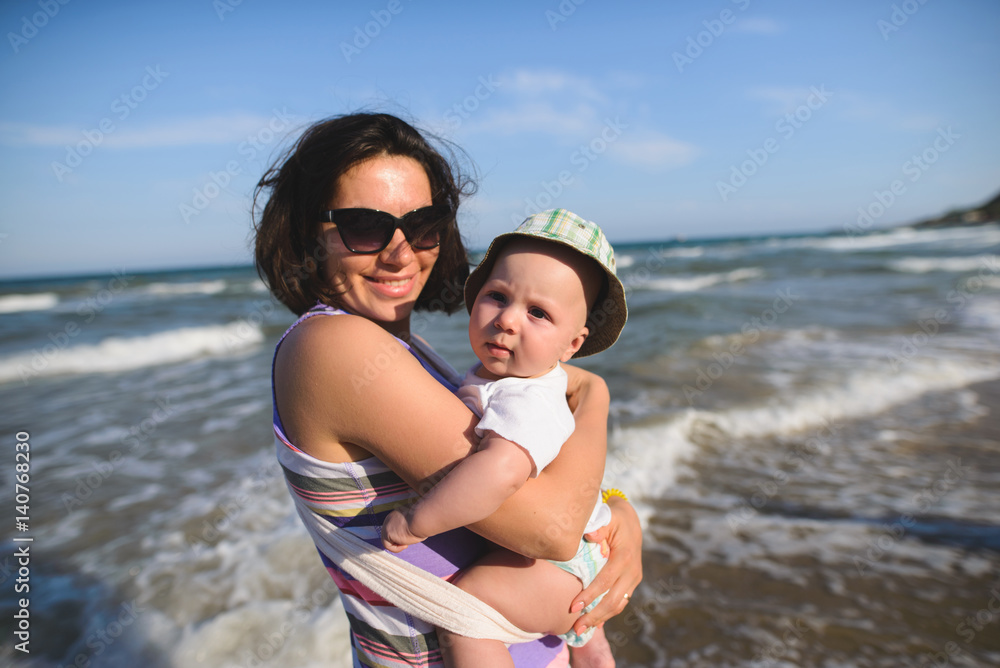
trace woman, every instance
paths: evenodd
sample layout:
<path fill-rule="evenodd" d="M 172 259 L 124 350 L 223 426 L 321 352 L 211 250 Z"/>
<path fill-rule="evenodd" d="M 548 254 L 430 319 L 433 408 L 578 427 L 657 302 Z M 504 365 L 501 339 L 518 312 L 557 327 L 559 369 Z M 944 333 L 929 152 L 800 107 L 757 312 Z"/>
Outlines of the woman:
<path fill-rule="evenodd" d="M 413 310 L 459 310 L 468 264 L 454 214 L 468 183 L 456 178 L 449 163 L 409 124 L 386 114 L 357 114 L 317 122 L 260 181 L 254 199 L 269 194 L 255 226 L 257 268 L 277 298 L 302 318 L 286 332 L 276 351 L 273 373 L 277 450 L 291 491 L 335 525 L 379 546 L 381 522 L 390 510 L 425 490 L 475 447 L 474 416 L 452 393 L 461 377 L 410 331 Z M 530 557 L 568 559 L 574 552 L 602 477 L 606 445 L 607 389 L 600 377 L 568 367 L 576 430 L 554 463 L 484 521 L 466 528 L 443 534 L 405 552 L 401 557 L 439 576 L 449 577 L 488 548 L 483 538 Z M 441 665 L 437 639 L 431 627 L 387 603 L 320 555 L 339 586 L 350 623 L 355 665 Z M 613 522 L 607 534 L 613 555 L 599 578 L 579 596 L 574 606 L 581 608 L 607 589 L 606 599 L 579 620 L 578 629 L 597 625 L 622 610 L 641 577 L 641 532 L 633 509 L 621 499 L 612 498 Z M 563 648 L 551 638 L 511 648 L 518 666 L 547 666 Z"/>

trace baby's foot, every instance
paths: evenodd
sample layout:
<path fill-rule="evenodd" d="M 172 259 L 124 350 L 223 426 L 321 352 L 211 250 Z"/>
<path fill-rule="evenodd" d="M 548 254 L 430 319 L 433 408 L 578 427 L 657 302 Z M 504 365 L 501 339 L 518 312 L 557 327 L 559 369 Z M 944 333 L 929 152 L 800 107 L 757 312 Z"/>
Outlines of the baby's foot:
<path fill-rule="evenodd" d="M 602 626 L 596 629 L 588 642 L 582 647 L 571 647 L 570 668 L 615 668 L 615 661 Z"/>

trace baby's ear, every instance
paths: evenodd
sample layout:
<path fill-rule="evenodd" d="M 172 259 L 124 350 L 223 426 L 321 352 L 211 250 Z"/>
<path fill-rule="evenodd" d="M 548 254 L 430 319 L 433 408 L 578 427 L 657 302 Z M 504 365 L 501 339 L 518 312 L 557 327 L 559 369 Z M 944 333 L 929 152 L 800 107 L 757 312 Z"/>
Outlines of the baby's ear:
<path fill-rule="evenodd" d="M 572 340 L 569 345 L 560 358 L 560 362 L 568 362 L 572 357 L 581 347 L 589 334 L 589 330 L 585 325 L 576 336 Z"/>

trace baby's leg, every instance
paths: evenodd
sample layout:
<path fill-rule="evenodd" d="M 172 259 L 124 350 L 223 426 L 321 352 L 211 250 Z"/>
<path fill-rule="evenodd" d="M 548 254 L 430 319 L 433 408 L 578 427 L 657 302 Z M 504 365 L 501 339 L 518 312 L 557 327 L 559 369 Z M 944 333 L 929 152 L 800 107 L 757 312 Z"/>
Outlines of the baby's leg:
<path fill-rule="evenodd" d="M 616 663 L 602 626 L 594 630 L 593 635 L 585 645 L 570 648 L 571 657 L 570 662 L 571 668 L 615 668 Z"/>
<path fill-rule="evenodd" d="M 535 560 L 501 549 L 490 553 L 461 574 L 456 584 L 497 610 L 514 624 L 525 631 L 556 634 L 565 633 L 579 616 L 569 611 L 570 603 L 582 589 L 582 583 L 574 576 L 544 560 Z M 447 666 L 513 666 L 504 644 L 497 642 L 490 649 L 485 645 L 491 641 L 475 640 L 443 633 L 440 635 Z M 492 652 L 488 655 L 495 663 L 487 663 L 486 651 Z M 503 662 L 497 647 L 502 650 Z"/>
<path fill-rule="evenodd" d="M 505 644 L 496 640 L 474 639 L 454 634 L 438 627 L 437 632 L 443 660 L 445 668 L 514 668 L 514 663 Z"/>

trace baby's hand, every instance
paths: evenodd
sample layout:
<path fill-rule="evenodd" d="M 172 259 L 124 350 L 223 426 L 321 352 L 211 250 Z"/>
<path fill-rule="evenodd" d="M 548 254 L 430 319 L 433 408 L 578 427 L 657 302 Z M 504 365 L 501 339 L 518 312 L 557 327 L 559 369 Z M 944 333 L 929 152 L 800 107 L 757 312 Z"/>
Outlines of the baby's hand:
<path fill-rule="evenodd" d="M 408 546 L 412 544 L 421 542 L 426 539 L 415 535 L 410 531 L 408 519 L 405 514 L 398 510 L 393 510 L 386 518 L 383 527 L 383 531 L 382 535 L 385 548 L 392 552 L 396 553 L 400 552 Z"/>

